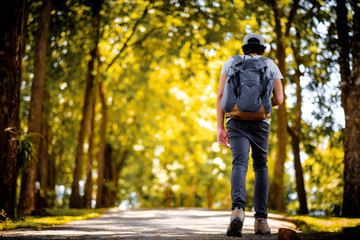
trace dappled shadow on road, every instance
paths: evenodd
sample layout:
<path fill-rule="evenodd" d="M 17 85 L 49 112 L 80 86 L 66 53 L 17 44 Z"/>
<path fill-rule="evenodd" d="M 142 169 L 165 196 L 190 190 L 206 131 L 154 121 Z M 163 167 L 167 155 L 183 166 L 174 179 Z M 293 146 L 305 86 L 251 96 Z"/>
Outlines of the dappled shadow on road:
<path fill-rule="evenodd" d="M 77 221 L 64 225 L 47 228 L 42 228 L 40 232 L 32 229 L 9 231 L 2 235 L 3 239 L 102 239 L 228 239 L 225 234 L 231 211 L 214 211 L 202 209 L 146 209 L 128 210 L 122 211 L 114 209 L 107 212 L 103 213 L 102 217 L 83 221 Z M 254 234 L 248 234 L 254 232 L 253 227 L 253 219 L 248 215 L 252 213 L 247 213 L 248 220 L 246 220 L 243 230 L 244 234 L 244 239 L 262 239 L 261 236 L 255 238 Z M 266 239 L 277 239 L 276 235 L 266 236 Z M 274 229 L 274 234 L 278 229 Z M 284 226 L 284 222 L 283 225 L 275 225 L 278 226 Z"/>
<path fill-rule="evenodd" d="M 41 240 L 47 239 L 52 240 L 73 240 L 77 239 L 86 240 L 103 240 L 107 239 L 111 240 L 120 239 L 136 239 L 163 240 L 178 240 L 182 239 L 187 240 L 192 240 L 196 239 L 201 240 L 216 240 L 214 239 L 223 240 L 237 239 L 258 240 L 274 240 L 278 239 L 278 235 L 274 233 L 266 236 L 258 235 L 247 233 L 243 234 L 243 238 L 230 238 L 223 234 L 170 234 L 155 234 L 123 233 L 114 234 L 80 235 L 75 234 L 73 235 L 59 236 L 55 234 L 44 235 L 40 236 L 4 236 L 6 237 L 0 235 L 0 239 L 7 240 Z M 360 239 L 360 235 L 352 234 L 348 235 L 341 233 L 298 233 L 299 240 L 356 240 Z"/>
<path fill-rule="evenodd" d="M 0 232 L 0 239 L 6 239 L 10 240 L 21 239 L 27 240 L 44 239 L 54 240 L 55 239 L 81 239 L 85 240 L 100 239 L 162 239 L 168 239 L 172 240 L 179 239 L 233 239 L 226 237 L 225 232 L 229 221 L 230 211 L 217 211 L 190 209 L 175 209 L 171 210 L 155 209 L 149 210 L 144 209 L 140 210 L 128 210 L 124 211 L 116 210 L 112 210 L 105 213 L 101 217 L 82 221 L 75 221 L 65 225 L 35 229 L 18 229 L 2 232 Z M 295 225 L 275 215 L 269 215 L 269 224 L 273 234 L 267 236 L 255 235 L 253 226 L 254 220 L 251 212 L 247 212 L 243 230 L 243 239 L 260 239 L 273 240 L 277 239 L 277 232 L 279 228 L 294 228 Z M 310 234 L 298 233 L 299 240 L 303 240 L 328 239 L 332 240 L 349 239 L 360 239 L 360 236 L 353 238 L 352 235 L 336 234 L 332 233 Z"/>
<path fill-rule="evenodd" d="M 165 240 L 173 240 L 186 239 L 190 240 L 191 239 L 211 240 L 220 239 L 218 240 L 227 239 L 225 240 L 234 239 L 228 237 L 224 234 L 193 234 L 189 235 L 179 234 L 174 235 L 170 234 L 147 234 L 149 235 L 144 234 L 138 235 L 140 234 L 132 234 L 134 235 L 128 234 L 125 235 L 121 234 L 109 234 L 105 235 L 101 235 L 93 236 L 85 235 L 67 236 L 45 235 L 41 237 L 33 237 L 29 236 L 17 237 L 0 237 L 0 239 L 9 240 L 21 239 L 24 240 L 38 240 L 42 239 L 57 240 L 71 240 L 75 239 L 90 240 L 96 240 L 94 239 L 103 240 L 108 239 L 112 240 L 119 239 L 134 239 Z M 277 235 L 273 234 L 266 236 L 261 236 L 253 234 L 244 234 L 241 239 L 256 240 L 266 239 L 267 240 L 273 240 L 277 239 Z"/>

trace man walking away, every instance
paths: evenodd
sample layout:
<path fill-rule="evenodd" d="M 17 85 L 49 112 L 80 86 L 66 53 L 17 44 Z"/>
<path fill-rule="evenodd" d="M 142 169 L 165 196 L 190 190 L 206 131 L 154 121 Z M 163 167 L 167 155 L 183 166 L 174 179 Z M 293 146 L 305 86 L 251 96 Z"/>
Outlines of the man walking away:
<path fill-rule="evenodd" d="M 271 232 L 267 222 L 267 213 L 268 191 L 269 183 L 267 162 L 268 142 L 270 130 L 270 118 L 271 108 L 281 104 L 283 100 L 283 88 L 281 83 L 282 75 L 278 67 L 273 60 L 261 56 L 265 51 L 264 39 L 261 35 L 254 33 L 250 33 L 244 37 L 242 49 L 245 55 L 239 55 L 231 57 L 225 62 L 222 69 L 217 100 L 217 139 L 220 144 L 226 147 L 230 144 L 233 159 L 232 164 L 231 185 L 232 213 L 230 219 L 230 223 L 227 229 L 227 236 L 242 237 L 242 228 L 245 218 L 246 181 L 246 177 L 248 166 L 250 147 L 253 161 L 253 167 L 255 174 L 254 199 L 255 219 L 254 226 L 256 234 L 270 234 Z M 245 76 L 254 75 L 256 71 L 250 69 L 261 69 L 255 74 L 259 74 L 258 83 L 252 81 Z M 224 127 L 224 114 L 226 117 L 226 131 Z M 251 106 L 255 100 L 257 106 Z M 229 103 L 232 109 L 228 109 Z M 245 109 L 257 109 L 249 111 Z"/>

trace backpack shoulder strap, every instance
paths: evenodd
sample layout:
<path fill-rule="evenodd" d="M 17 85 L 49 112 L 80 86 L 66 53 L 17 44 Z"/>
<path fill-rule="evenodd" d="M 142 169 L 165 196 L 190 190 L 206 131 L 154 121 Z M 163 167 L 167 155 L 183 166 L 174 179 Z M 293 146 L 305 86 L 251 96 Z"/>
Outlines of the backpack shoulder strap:
<path fill-rule="evenodd" d="M 269 59 L 269 58 L 262 56 L 258 58 L 260 59 L 259 60 L 265 61 Z"/>
<path fill-rule="evenodd" d="M 263 67 L 260 70 L 260 75 L 262 85 L 261 93 L 261 97 L 262 99 L 264 95 L 265 96 L 267 89 L 269 81 L 269 80 L 266 76 L 266 74 L 265 74 L 268 68 L 266 61 L 269 59 L 266 57 L 262 56 L 257 59 L 259 60 L 263 63 Z"/>

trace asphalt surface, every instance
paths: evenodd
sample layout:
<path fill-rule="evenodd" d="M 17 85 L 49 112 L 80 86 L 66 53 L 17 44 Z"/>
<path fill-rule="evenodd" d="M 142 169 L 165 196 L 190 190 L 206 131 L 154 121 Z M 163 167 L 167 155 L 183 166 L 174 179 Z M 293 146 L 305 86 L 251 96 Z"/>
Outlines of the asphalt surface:
<path fill-rule="evenodd" d="M 102 214 L 103 217 L 80 221 L 74 221 L 67 224 L 37 229 L 19 229 L 4 231 L 0 232 L 0 239 L 100 239 L 231 239 L 225 236 L 227 226 L 230 219 L 231 211 L 217 211 L 202 209 L 141 209 L 123 210 L 113 209 Z M 267 236 L 254 235 L 254 222 L 253 213 L 247 211 L 245 221 L 243 228 L 243 239 L 277 239 L 277 233 L 279 228 L 286 228 L 295 229 L 296 227 L 293 223 L 287 222 L 282 216 L 269 214 L 268 221 L 272 234 Z"/>

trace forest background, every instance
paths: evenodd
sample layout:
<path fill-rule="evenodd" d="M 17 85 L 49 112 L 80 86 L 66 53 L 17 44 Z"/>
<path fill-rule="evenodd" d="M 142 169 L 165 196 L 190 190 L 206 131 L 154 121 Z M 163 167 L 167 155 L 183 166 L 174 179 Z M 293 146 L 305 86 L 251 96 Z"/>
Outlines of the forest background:
<path fill-rule="evenodd" d="M 6 42 L 1 47 L 18 44 L 20 60 L 16 66 L 22 70 L 16 86 L 20 94 L 9 94 L 15 90 L 6 90 L 6 73 L 2 77 L 1 134 L 1 196 L 0 207 L 10 216 L 29 214 L 33 211 L 45 208 L 160 207 L 196 207 L 229 209 L 230 205 L 231 150 L 220 147 L 216 140 L 216 100 L 221 67 L 230 56 L 241 54 L 242 39 L 247 33 L 256 32 L 264 36 L 267 48 L 264 55 L 275 60 L 284 76 L 283 82 L 286 100 L 272 113 L 268 163 L 270 176 L 269 207 L 277 211 L 315 215 L 360 216 L 360 179 L 357 173 L 360 168 L 359 111 L 359 54 L 353 49 L 359 49 L 359 1 L 281 0 L 236 0 L 230 1 L 180 0 L 138 1 L 128 0 L 84 0 L 74 1 L 41 0 L 17 1 L 1 1 L 2 11 L 1 24 L 11 30 L 3 34 L 18 34 L 20 41 Z M 247 177 L 247 206 L 250 210 L 253 205 L 254 174 L 250 166 Z M 2 72 L 9 72 L 16 68 L 6 67 L 10 60 L 2 58 Z M 0 57 L 7 54 L 6 47 Z"/>

